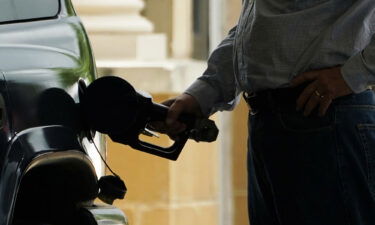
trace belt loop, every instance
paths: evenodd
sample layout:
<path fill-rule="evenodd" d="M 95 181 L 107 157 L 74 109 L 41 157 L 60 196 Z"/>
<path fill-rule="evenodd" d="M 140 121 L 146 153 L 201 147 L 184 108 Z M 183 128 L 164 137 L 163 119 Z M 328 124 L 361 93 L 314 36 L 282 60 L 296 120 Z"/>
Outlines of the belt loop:
<path fill-rule="evenodd" d="M 258 111 L 255 108 L 253 103 L 251 103 L 251 99 L 253 98 L 254 99 L 256 95 L 254 92 L 248 93 L 250 92 L 244 91 L 243 93 L 243 97 L 245 101 L 247 104 L 249 111 L 250 115 L 254 115 L 257 114 Z"/>

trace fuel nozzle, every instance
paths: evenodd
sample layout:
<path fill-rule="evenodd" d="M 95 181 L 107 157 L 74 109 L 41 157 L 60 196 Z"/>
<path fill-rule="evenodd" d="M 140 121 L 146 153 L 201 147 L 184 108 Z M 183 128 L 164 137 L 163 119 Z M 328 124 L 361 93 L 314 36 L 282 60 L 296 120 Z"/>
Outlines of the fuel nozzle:
<path fill-rule="evenodd" d="M 185 144 L 189 138 L 199 141 L 211 142 L 217 139 L 218 130 L 214 122 L 206 118 L 196 118 L 195 116 L 187 114 L 181 115 L 179 120 L 187 125 L 187 130 L 181 133 L 177 140 L 172 146 L 166 148 L 142 141 L 139 138 L 140 134 L 149 134 L 154 137 L 154 133 L 147 129 L 147 124 L 157 121 L 165 121 L 169 107 L 153 102 L 151 96 L 138 92 L 124 79 L 114 76 L 105 76 L 96 80 L 89 85 L 82 96 L 81 101 L 84 116 L 89 127 L 94 130 L 107 134 L 113 141 L 128 145 L 135 149 L 158 156 L 173 160 L 177 159 Z"/>

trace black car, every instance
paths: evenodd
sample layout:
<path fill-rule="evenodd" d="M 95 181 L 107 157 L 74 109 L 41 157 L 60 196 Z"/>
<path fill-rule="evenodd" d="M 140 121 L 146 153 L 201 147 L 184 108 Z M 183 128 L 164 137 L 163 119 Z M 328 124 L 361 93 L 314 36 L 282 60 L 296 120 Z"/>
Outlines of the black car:
<path fill-rule="evenodd" d="M 92 203 L 98 196 L 99 190 L 98 179 L 92 162 L 86 150 L 94 145 L 90 141 L 95 134 L 83 121 L 79 103 L 81 91 L 96 78 L 96 69 L 87 35 L 69 0 L 0 0 L 0 196 L 0 225 L 21 224 L 81 224 L 127 224 L 126 218 L 121 211 L 111 206 L 96 206 Z"/>

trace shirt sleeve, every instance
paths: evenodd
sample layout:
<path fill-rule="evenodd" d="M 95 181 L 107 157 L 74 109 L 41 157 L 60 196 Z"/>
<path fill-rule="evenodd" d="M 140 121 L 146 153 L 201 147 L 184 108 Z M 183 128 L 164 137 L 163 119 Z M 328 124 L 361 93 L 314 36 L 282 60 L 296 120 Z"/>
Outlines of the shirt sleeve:
<path fill-rule="evenodd" d="M 228 35 L 211 54 L 208 60 L 208 64 L 207 68 L 201 77 L 198 78 L 184 93 L 194 96 L 200 105 L 203 114 L 208 116 L 218 111 L 233 109 L 239 99 L 239 92 L 235 82 L 233 60 L 233 50 L 236 28 L 235 27 L 230 30 Z"/>
<path fill-rule="evenodd" d="M 367 47 L 353 56 L 345 63 L 341 69 L 342 74 L 344 79 L 354 93 L 359 93 L 369 88 L 370 86 L 375 84 L 375 37 L 373 37 L 372 40 Z"/>

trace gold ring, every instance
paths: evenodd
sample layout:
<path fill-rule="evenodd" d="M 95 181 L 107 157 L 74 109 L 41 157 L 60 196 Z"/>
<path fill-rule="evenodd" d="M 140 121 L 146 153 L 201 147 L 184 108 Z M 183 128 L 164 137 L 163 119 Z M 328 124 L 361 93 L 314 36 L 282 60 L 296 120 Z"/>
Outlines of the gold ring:
<path fill-rule="evenodd" d="M 315 92 L 314 92 L 316 96 L 321 97 L 319 98 L 324 98 L 324 96 L 320 94 L 321 93 L 317 91 L 319 90 L 315 90 Z"/>

